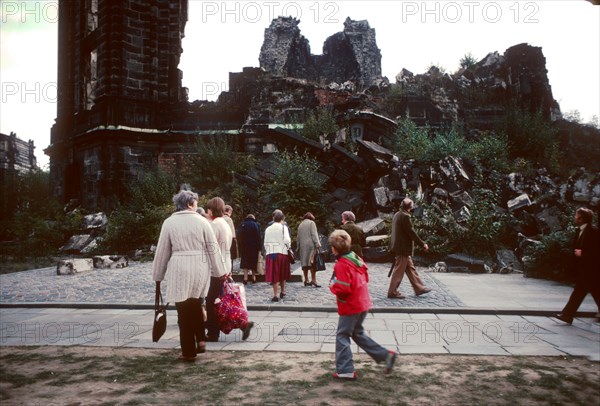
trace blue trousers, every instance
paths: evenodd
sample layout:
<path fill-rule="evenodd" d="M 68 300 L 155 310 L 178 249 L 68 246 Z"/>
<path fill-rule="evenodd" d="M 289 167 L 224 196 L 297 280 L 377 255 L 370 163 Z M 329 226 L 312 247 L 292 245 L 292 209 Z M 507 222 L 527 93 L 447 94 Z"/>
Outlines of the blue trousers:
<path fill-rule="evenodd" d="M 354 372 L 354 367 L 352 358 L 352 354 L 350 338 L 352 338 L 356 344 L 377 362 L 382 362 L 386 360 L 388 354 L 388 350 L 377 343 L 366 335 L 363 325 L 367 312 L 350 315 L 344 315 L 339 317 L 336 339 L 336 371 L 339 373 L 350 373 Z"/>

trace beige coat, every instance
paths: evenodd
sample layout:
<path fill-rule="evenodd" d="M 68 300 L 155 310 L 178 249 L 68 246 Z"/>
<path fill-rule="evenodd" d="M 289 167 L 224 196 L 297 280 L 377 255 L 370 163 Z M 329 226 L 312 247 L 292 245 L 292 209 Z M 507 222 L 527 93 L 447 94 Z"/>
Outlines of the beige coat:
<path fill-rule="evenodd" d="M 153 279 L 158 282 L 166 279 L 167 287 L 165 301 L 170 303 L 181 302 L 189 298 L 206 297 L 210 282 L 211 270 L 221 275 L 227 272 L 215 234 L 211 225 L 204 217 L 194 211 L 184 210 L 174 213 L 165 220 L 162 226 L 153 264 Z"/>
<path fill-rule="evenodd" d="M 320 248 L 320 243 L 316 225 L 315 222 L 309 219 L 305 219 L 298 225 L 297 238 L 297 246 L 299 250 L 300 259 L 302 267 L 309 267 L 311 264 L 313 255 L 315 251 L 315 247 Z"/>

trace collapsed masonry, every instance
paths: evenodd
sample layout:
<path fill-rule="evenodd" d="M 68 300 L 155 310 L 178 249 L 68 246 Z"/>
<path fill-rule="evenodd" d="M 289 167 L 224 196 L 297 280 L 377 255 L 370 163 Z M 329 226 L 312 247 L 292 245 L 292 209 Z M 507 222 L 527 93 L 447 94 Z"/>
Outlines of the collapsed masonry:
<path fill-rule="evenodd" d="M 424 74 L 414 74 L 402 69 L 392 85 L 381 73 L 381 52 L 377 46 L 375 32 L 366 21 L 345 20 L 343 32 L 335 33 L 324 42 L 322 55 L 312 55 L 307 39 L 300 34 L 299 21 L 285 17 L 276 18 L 266 30 L 259 56 L 260 66 L 230 74 L 229 91 L 222 93 L 217 102 L 199 101 L 189 102 L 178 67 L 187 15 L 187 0 L 176 0 L 149 5 L 139 0 L 110 1 L 99 0 L 90 2 L 60 2 L 59 34 L 58 115 L 51 134 L 51 145 L 47 148 L 54 193 L 64 201 L 75 199 L 88 209 L 109 210 L 124 193 L 127 183 L 135 179 L 144 168 L 165 164 L 181 165 L 181 147 L 205 135 L 225 134 L 237 137 L 240 151 L 253 154 L 261 161 L 256 170 L 238 178 L 250 193 L 269 178 L 270 160 L 274 152 L 287 148 L 307 151 L 321 163 L 321 174 L 327 178 L 326 199 L 333 223 L 338 223 L 341 211 L 353 210 L 360 219 L 383 217 L 391 212 L 393 198 L 415 191 L 429 201 L 442 198 L 461 203 L 457 216 L 468 216 L 468 182 L 458 184 L 438 179 L 447 165 L 415 167 L 414 163 L 398 162 L 388 149 L 397 129 L 396 118 L 407 117 L 422 126 L 441 127 L 460 120 L 474 133 L 491 128 L 503 115 L 507 100 L 518 100 L 520 106 L 531 111 L 541 111 L 549 121 L 560 118 L 560 109 L 552 94 L 541 48 L 519 43 L 501 54 L 493 52 L 474 65 L 450 75 L 434 67 Z M 302 122 L 320 106 L 324 106 L 334 114 L 341 129 L 337 134 L 326 134 L 321 143 L 309 140 L 288 129 Z M 519 190 L 508 190 L 503 203 L 506 210 L 514 209 L 511 202 L 528 207 L 532 199 L 517 200 L 524 193 Z M 344 147 L 351 139 L 359 149 L 355 154 Z M 466 165 L 448 158 L 451 169 Z M 595 192 L 586 194 L 591 205 L 598 196 Z M 597 184 L 592 181 L 589 186 L 594 192 Z"/>

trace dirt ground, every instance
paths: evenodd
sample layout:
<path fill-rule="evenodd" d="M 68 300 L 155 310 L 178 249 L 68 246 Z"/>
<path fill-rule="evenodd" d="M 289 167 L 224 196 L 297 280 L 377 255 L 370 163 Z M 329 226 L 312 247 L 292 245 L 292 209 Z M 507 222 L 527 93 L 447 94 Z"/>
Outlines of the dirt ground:
<path fill-rule="evenodd" d="M 382 374 L 383 368 L 364 354 L 353 356 L 359 380 L 339 382 L 330 376 L 334 369 L 334 355 L 321 353 L 238 352 L 210 352 L 200 355 L 195 363 L 184 363 L 174 360 L 179 354 L 172 350 L 159 350 L 97 347 L 4 347 L 0 348 L 0 402 L 3 406 L 16 405 L 136 405 L 141 404 L 170 405 L 178 404 L 263 405 L 345 405 L 384 404 L 404 405 L 541 405 L 554 404 L 587 405 L 600 404 L 600 363 L 580 358 L 556 357 L 457 356 L 451 355 L 399 355 L 395 370 L 389 375 Z"/>

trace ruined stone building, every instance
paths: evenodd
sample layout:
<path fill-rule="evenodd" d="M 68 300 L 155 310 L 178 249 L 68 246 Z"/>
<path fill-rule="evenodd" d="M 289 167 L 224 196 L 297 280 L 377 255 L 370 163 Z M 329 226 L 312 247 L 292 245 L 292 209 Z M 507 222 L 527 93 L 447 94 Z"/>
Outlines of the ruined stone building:
<path fill-rule="evenodd" d="M 232 136 L 239 151 L 265 156 L 287 147 L 308 149 L 321 163 L 322 171 L 331 181 L 327 193 L 334 194 L 339 182 L 354 185 L 353 199 L 338 198 L 357 203 L 337 208 L 353 210 L 371 198 L 368 191 L 382 168 L 368 163 L 385 161 L 374 143 L 386 147 L 395 134 L 399 118 L 407 117 L 419 124 L 438 129 L 460 119 L 473 128 L 489 129 L 502 114 L 506 100 L 515 99 L 531 111 L 541 109 L 547 117 L 560 115 L 558 104 L 553 98 L 541 49 L 522 44 L 509 48 L 504 54 L 492 53 L 474 66 L 451 75 L 434 70 L 418 75 L 402 70 L 392 85 L 381 73 L 381 54 L 376 42 L 375 30 L 365 21 L 346 19 L 343 30 L 325 39 L 320 56 L 312 54 L 308 41 L 300 32 L 298 19 L 278 16 L 266 29 L 259 57 L 259 67 L 245 67 L 242 72 L 230 73 L 228 91 L 222 93 L 216 102 L 187 100 L 187 89 L 182 87 L 183 72 L 178 69 L 188 9 L 188 0 L 59 1 L 58 93 L 56 122 L 51 131 L 51 143 L 45 151 L 50 156 L 50 174 L 53 193 L 64 202 L 74 199 L 88 209 L 109 209 L 125 194 L 127 185 L 146 168 L 181 165 L 182 157 L 200 136 Z M 319 106 L 333 113 L 340 130 L 337 134 L 325 134 L 321 143 L 309 140 L 295 132 Z M 358 142 L 358 152 L 354 154 L 342 147 L 349 140 Z M 240 179 L 251 185 L 260 184 L 264 179 Z"/>

